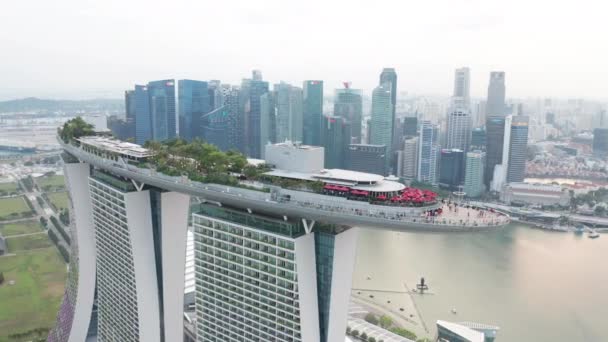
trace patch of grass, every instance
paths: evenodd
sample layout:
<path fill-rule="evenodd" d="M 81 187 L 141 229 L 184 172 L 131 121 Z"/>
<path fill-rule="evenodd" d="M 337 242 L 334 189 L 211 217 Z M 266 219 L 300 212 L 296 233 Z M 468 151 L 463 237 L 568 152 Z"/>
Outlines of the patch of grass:
<path fill-rule="evenodd" d="M 17 223 L 5 224 L 4 225 L 0 224 L 0 232 L 5 237 L 14 235 L 34 233 L 41 232 L 43 229 L 39 221 L 33 220 L 31 221 L 26 221 Z"/>
<path fill-rule="evenodd" d="M 44 176 L 36 178 L 36 182 L 42 191 L 53 191 L 65 188 L 65 181 L 63 175 L 55 175 L 51 176 Z"/>
<path fill-rule="evenodd" d="M 0 257 L 0 272 L 4 273 L 5 281 L 0 287 L 0 341 L 23 341 L 32 339 L 8 339 L 9 335 L 28 331 L 39 328 L 49 328 L 53 327 L 62 298 L 66 276 L 66 267 L 55 246 L 43 249 L 22 252 L 15 256 Z M 15 285 L 8 285 L 11 280 L 15 281 Z"/>
<path fill-rule="evenodd" d="M 19 237 L 7 238 L 6 240 L 7 248 L 9 253 L 17 253 L 21 251 L 50 247 L 54 245 L 53 244 L 45 233 L 40 234 Z"/>
<path fill-rule="evenodd" d="M 4 198 L 0 199 L 0 220 L 15 219 L 20 217 L 24 217 L 32 213 L 30 208 L 23 197 L 22 195 L 18 197 L 8 198 Z"/>
<path fill-rule="evenodd" d="M 18 192 L 18 188 L 16 183 L 10 182 L 6 182 L 8 183 L 0 183 L 0 194 L 8 195 L 8 194 L 12 193 L 16 193 Z"/>
<path fill-rule="evenodd" d="M 54 193 L 48 193 L 47 196 L 50 202 L 55 208 L 58 211 L 69 208 L 69 200 L 67 192 L 56 192 Z"/>

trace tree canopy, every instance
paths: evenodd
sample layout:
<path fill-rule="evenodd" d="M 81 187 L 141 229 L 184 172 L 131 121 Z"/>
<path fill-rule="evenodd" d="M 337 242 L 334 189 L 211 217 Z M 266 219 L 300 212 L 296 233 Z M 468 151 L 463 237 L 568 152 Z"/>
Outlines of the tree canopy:
<path fill-rule="evenodd" d="M 79 138 L 83 136 L 95 135 L 94 126 L 84 121 L 81 116 L 79 116 L 64 123 L 63 127 L 59 128 L 59 134 L 62 140 L 66 143 L 70 142 L 70 140 Z"/>

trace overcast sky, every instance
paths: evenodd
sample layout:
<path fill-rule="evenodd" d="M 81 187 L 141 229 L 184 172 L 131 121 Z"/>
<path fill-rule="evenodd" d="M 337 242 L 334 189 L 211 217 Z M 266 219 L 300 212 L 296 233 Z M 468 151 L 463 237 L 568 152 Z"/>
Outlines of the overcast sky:
<path fill-rule="evenodd" d="M 303 79 L 324 79 L 326 93 L 347 80 L 369 92 L 376 85 L 382 66 L 396 67 L 400 90 L 420 94 L 448 95 L 452 92 L 453 70 L 461 66 L 470 66 L 472 78 L 472 95 L 485 97 L 490 70 L 506 71 L 508 97 L 546 96 L 561 97 L 608 98 L 608 27 L 604 1 L 516 0 L 397 0 L 393 1 L 291 0 L 54 0 L 3 1 L 0 14 L 0 98 L 31 96 L 70 98 L 103 97 L 122 97 L 122 91 L 136 83 L 165 78 L 219 79 L 224 82 L 237 83 L 253 69 L 261 69 L 265 79 L 273 83 L 281 80 L 300 85 Z"/>

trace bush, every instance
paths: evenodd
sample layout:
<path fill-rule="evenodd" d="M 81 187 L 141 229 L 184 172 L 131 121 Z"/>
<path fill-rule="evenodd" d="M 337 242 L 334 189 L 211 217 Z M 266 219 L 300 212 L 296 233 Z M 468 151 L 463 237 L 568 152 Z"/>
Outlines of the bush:
<path fill-rule="evenodd" d="M 359 331 L 357 330 L 353 330 L 351 335 L 354 337 L 358 337 L 359 335 Z"/>
<path fill-rule="evenodd" d="M 388 329 L 392 332 L 400 336 L 407 338 L 407 339 L 416 340 L 417 338 L 416 334 L 406 329 L 397 327 L 392 327 L 394 328 Z"/>
<path fill-rule="evenodd" d="M 379 323 L 380 327 L 387 329 L 391 327 L 393 323 L 391 318 L 390 317 L 386 315 L 382 315 L 379 320 Z"/>
<path fill-rule="evenodd" d="M 61 225 L 55 216 L 51 216 L 50 219 L 53 224 L 57 230 L 61 235 L 66 243 L 69 245 L 71 244 L 71 240 L 68 234 L 66 233 Z"/>
<path fill-rule="evenodd" d="M 369 337 L 368 340 L 368 342 L 376 342 L 376 339 L 373 337 Z"/>
<path fill-rule="evenodd" d="M 377 317 L 372 313 L 368 313 L 364 318 L 367 322 L 374 325 L 378 325 L 379 321 Z"/>
<path fill-rule="evenodd" d="M 367 341 L 368 336 L 367 335 L 365 332 L 363 332 L 360 337 L 363 341 Z"/>

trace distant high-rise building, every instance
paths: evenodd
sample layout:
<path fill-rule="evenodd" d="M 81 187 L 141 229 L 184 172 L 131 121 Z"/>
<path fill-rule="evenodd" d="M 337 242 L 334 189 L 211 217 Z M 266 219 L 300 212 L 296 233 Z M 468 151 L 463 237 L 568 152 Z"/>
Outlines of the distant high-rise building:
<path fill-rule="evenodd" d="M 505 72 L 491 72 L 490 77 L 487 100 L 486 109 L 486 117 L 495 116 L 504 116 L 506 111 L 505 102 L 506 89 L 505 86 Z"/>
<path fill-rule="evenodd" d="M 351 127 L 350 123 L 346 118 L 338 116 L 324 116 L 322 124 L 322 145 L 325 151 L 325 168 L 336 168 L 343 169 L 347 167 L 348 147 L 350 143 L 351 131 Z"/>
<path fill-rule="evenodd" d="M 432 184 L 437 184 L 437 173 L 438 161 L 440 149 L 438 143 L 440 129 L 438 125 L 434 125 L 429 121 L 423 121 L 420 126 L 419 141 L 418 140 L 419 150 L 418 165 L 417 180 L 421 182 Z"/>
<path fill-rule="evenodd" d="M 176 116 L 175 80 L 170 79 L 164 80 L 149 82 L 147 87 L 150 100 L 150 113 L 152 125 L 152 139 L 156 141 L 163 141 L 169 139 L 175 138 L 177 133 Z"/>
<path fill-rule="evenodd" d="M 447 134 L 447 143 L 446 145 L 448 149 L 461 149 L 459 150 L 467 151 L 469 147 L 471 138 L 471 130 L 472 124 L 470 110 L 465 107 L 455 107 L 448 113 Z"/>
<path fill-rule="evenodd" d="M 415 116 L 407 116 L 403 118 L 403 134 L 405 138 L 416 137 L 418 136 L 417 128 L 418 124 L 418 118 Z"/>
<path fill-rule="evenodd" d="M 221 81 L 217 80 L 212 80 L 208 82 L 208 91 L 207 91 L 209 98 L 209 110 L 216 109 L 220 107 L 224 104 L 223 95 L 223 91 Z"/>
<path fill-rule="evenodd" d="M 482 195 L 485 189 L 484 180 L 485 156 L 485 152 L 477 150 L 471 152 L 467 152 L 466 157 L 466 168 L 464 186 L 464 191 L 467 197 L 476 198 Z"/>
<path fill-rule="evenodd" d="M 511 123 L 510 141 L 509 154 L 507 170 L 507 177 L 506 181 L 509 183 L 514 182 L 523 182 L 525 177 L 525 172 L 527 156 L 528 131 L 529 121 L 529 117 L 520 115 L 514 116 Z"/>
<path fill-rule="evenodd" d="M 249 80 L 244 80 L 241 87 L 242 98 L 239 102 L 242 112 L 240 120 L 243 124 L 238 126 L 243 128 L 246 153 L 250 158 L 261 158 L 262 154 L 261 149 L 262 144 L 261 137 L 262 132 L 261 123 L 261 112 L 262 110 L 260 101 L 262 96 L 268 92 L 268 82 L 262 81 L 260 71 L 254 70 L 253 75 L 253 79 Z"/>
<path fill-rule="evenodd" d="M 260 140 L 261 142 L 261 158 L 263 159 L 265 156 L 265 148 L 264 146 L 270 143 L 276 143 L 276 117 L 275 96 L 276 92 L 272 93 L 269 92 L 261 96 L 261 136 Z"/>
<path fill-rule="evenodd" d="M 393 116 L 393 106 L 391 103 L 391 94 L 390 85 L 386 83 L 377 87 L 373 90 L 372 99 L 371 122 L 371 135 L 369 140 L 370 144 L 377 145 L 384 145 L 390 148 L 392 147 L 393 127 L 394 123 Z"/>
<path fill-rule="evenodd" d="M 302 93 L 302 89 L 290 85 L 282 82 L 274 86 L 274 90 L 276 94 L 276 140 L 279 142 L 289 141 L 298 142 L 302 142 L 303 138 L 303 126 Z"/>
<path fill-rule="evenodd" d="M 304 144 L 316 146 L 320 146 L 321 142 L 321 126 L 323 111 L 323 81 L 319 80 L 309 80 L 304 81 L 302 98 L 303 104 L 303 138 L 298 141 L 303 140 Z"/>
<path fill-rule="evenodd" d="M 134 90 L 127 90 L 125 93 L 125 114 L 124 118 L 116 116 L 110 116 L 107 120 L 107 125 L 113 135 L 122 140 L 127 140 L 134 141 L 136 133 L 135 121 L 136 117 L 136 98 Z"/>
<path fill-rule="evenodd" d="M 470 70 L 468 67 L 464 67 L 455 70 L 455 74 L 454 87 L 453 97 L 462 98 L 465 105 L 468 109 L 470 105 Z"/>
<path fill-rule="evenodd" d="M 486 166 L 484 174 L 484 184 L 489 190 L 494 173 L 495 166 L 502 163 L 503 155 L 504 138 L 505 128 L 505 118 L 502 114 L 498 116 L 491 116 L 487 118 L 486 125 Z"/>
<path fill-rule="evenodd" d="M 593 116 L 593 127 L 596 128 L 608 128 L 608 112 L 605 110 L 601 110 Z"/>
<path fill-rule="evenodd" d="M 389 88 L 391 92 L 391 102 L 393 110 L 393 122 L 395 119 L 396 102 L 397 90 L 397 76 L 396 72 L 394 68 L 384 68 L 380 74 L 379 85 L 390 84 Z"/>
<path fill-rule="evenodd" d="M 546 124 L 551 124 L 551 125 L 555 124 L 555 113 L 551 112 L 547 112 L 545 115 L 545 120 Z"/>
<path fill-rule="evenodd" d="M 153 139 L 151 115 L 150 110 L 150 101 L 148 93 L 148 86 L 136 85 L 134 90 L 135 112 L 135 126 L 136 136 L 135 142 L 140 145 L 142 145 L 146 142 Z"/>
<path fill-rule="evenodd" d="M 494 166 L 492 178 L 490 185 L 490 189 L 497 192 L 501 192 L 503 187 L 507 182 L 507 178 L 510 156 L 510 146 L 511 138 L 513 115 L 508 115 L 503 117 L 504 121 L 504 128 L 502 138 L 502 151 L 500 163 L 499 163 Z"/>
<path fill-rule="evenodd" d="M 262 74 L 261 70 L 252 70 L 252 80 L 255 81 L 263 81 Z"/>
<path fill-rule="evenodd" d="M 235 112 L 230 111 L 229 106 L 224 105 L 201 116 L 200 120 L 201 126 L 201 132 L 205 142 L 215 145 L 221 150 L 225 151 L 236 148 L 238 140 L 237 121 L 237 116 Z"/>
<path fill-rule="evenodd" d="M 354 143 L 356 144 L 361 143 L 362 131 L 362 102 L 361 91 L 357 89 L 352 89 L 348 83 L 345 83 L 345 89 L 336 89 L 334 99 L 334 116 L 340 116 L 345 118 L 351 123 L 351 133 L 352 135 L 350 143 Z"/>
<path fill-rule="evenodd" d="M 190 141 L 196 138 L 204 139 L 201 133 L 201 116 L 213 109 L 210 105 L 210 96 L 207 82 L 203 81 L 189 80 L 185 79 L 178 81 L 178 92 L 179 132 L 180 137 L 188 141 Z"/>
<path fill-rule="evenodd" d="M 471 150 L 485 150 L 486 146 L 486 132 L 485 128 L 481 127 L 477 127 L 472 130 L 471 135 Z"/>
<path fill-rule="evenodd" d="M 403 144 L 403 150 L 401 156 L 401 177 L 409 181 L 416 179 L 418 168 L 418 137 L 412 137 L 405 140 Z"/>
<path fill-rule="evenodd" d="M 464 151 L 459 149 L 442 149 L 440 154 L 439 181 L 440 187 L 452 190 L 458 190 L 462 184 L 464 179 Z"/>
<path fill-rule="evenodd" d="M 608 156 L 608 128 L 595 128 L 593 132 L 594 137 L 593 138 L 593 154 L 600 157 L 604 157 Z"/>
<path fill-rule="evenodd" d="M 348 168 L 349 170 L 375 174 L 386 175 L 387 155 L 387 149 L 386 145 L 353 144 L 348 147 Z"/>

